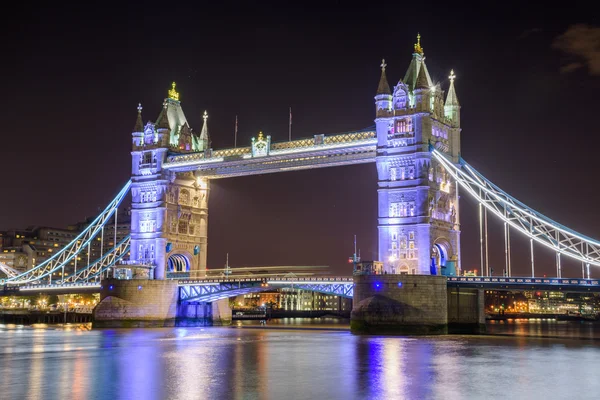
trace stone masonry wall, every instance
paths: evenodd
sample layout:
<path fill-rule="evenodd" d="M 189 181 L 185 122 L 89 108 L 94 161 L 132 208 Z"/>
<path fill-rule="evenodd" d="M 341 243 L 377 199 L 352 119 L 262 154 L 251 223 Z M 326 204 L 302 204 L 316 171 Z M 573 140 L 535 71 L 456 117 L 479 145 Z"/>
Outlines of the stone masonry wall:
<path fill-rule="evenodd" d="M 139 327 L 162 326 L 174 326 L 177 311 L 178 291 L 177 282 L 162 280 L 122 280 L 110 279 L 102 281 L 100 297 L 101 301 L 94 310 L 93 327 Z"/>
<path fill-rule="evenodd" d="M 447 278 L 443 276 L 411 275 L 398 275 L 386 274 L 384 275 L 366 275 L 353 277 L 355 282 L 353 303 L 354 307 L 351 314 L 351 328 L 353 332 L 360 333 L 434 334 L 439 333 L 446 333 L 448 321 L 447 304 Z"/>

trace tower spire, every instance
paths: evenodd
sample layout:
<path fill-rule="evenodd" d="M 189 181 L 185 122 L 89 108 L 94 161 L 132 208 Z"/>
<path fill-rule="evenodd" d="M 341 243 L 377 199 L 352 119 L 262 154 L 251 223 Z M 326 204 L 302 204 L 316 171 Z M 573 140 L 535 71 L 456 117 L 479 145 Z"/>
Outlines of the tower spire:
<path fill-rule="evenodd" d="M 136 121 L 133 132 L 143 132 L 144 130 L 142 117 L 141 113 L 142 111 L 142 107 L 140 102 L 137 107 L 138 113 Z"/>
<path fill-rule="evenodd" d="M 172 87 L 168 92 L 168 96 L 169 98 L 174 100 L 179 101 L 179 94 L 176 90 L 176 83 L 174 82 L 172 82 Z"/>
<path fill-rule="evenodd" d="M 423 55 L 424 53 L 424 51 L 422 47 L 421 48 L 420 40 L 421 36 L 419 32 L 417 35 L 417 42 L 418 43 L 414 44 L 414 52 L 418 54 Z"/>
<path fill-rule="evenodd" d="M 459 106 L 459 104 L 454 85 L 454 81 L 456 77 L 453 70 L 452 69 L 449 77 L 450 81 L 450 85 L 446 101 L 445 103 L 446 105 Z"/>
<path fill-rule="evenodd" d="M 380 66 L 382 71 L 376 95 L 380 95 L 382 94 L 387 95 L 391 95 L 391 92 L 390 87 L 388 83 L 385 71 L 387 64 L 385 63 L 385 59 L 382 59 L 382 62 Z"/>
<path fill-rule="evenodd" d="M 426 89 L 430 87 L 429 81 L 428 81 L 426 73 L 426 69 L 422 60 L 421 63 L 415 84 L 415 89 Z"/>
<path fill-rule="evenodd" d="M 445 117 L 451 120 L 453 125 L 459 127 L 460 125 L 460 105 L 457 97 L 456 92 L 454 85 L 454 81 L 456 77 L 452 69 L 449 77 L 450 81 L 450 85 L 444 107 L 444 111 Z"/>
<path fill-rule="evenodd" d="M 166 98 L 163 104 L 163 108 L 157 120 L 156 127 L 158 128 L 167 129 L 171 130 L 168 118 L 168 113 L 167 109 L 168 105 Z"/>
<path fill-rule="evenodd" d="M 207 123 L 208 117 L 207 111 L 204 111 L 203 118 L 204 121 L 202 129 L 200 134 L 199 141 L 199 151 L 203 151 L 206 150 L 209 146 L 209 138 L 208 127 Z"/>

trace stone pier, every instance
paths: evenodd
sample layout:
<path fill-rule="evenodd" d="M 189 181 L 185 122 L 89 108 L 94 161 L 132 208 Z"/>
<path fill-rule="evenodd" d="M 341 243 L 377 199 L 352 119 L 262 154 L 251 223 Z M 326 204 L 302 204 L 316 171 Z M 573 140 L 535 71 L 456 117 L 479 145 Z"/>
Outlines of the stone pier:
<path fill-rule="evenodd" d="M 178 287 L 176 281 L 162 280 L 128 280 L 108 279 L 102 281 L 100 300 L 93 313 L 94 318 L 93 323 L 94 328 L 160 327 L 175 326 L 178 296 Z"/>
<path fill-rule="evenodd" d="M 447 295 L 446 278 L 441 276 L 383 274 L 385 275 L 358 275 L 354 277 L 355 285 L 354 289 L 353 308 L 351 315 L 351 330 L 355 333 L 384 334 L 442 334 L 447 333 L 448 320 L 447 311 Z"/>
<path fill-rule="evenodd" d="M 179 304 L 178 299 L 179 290 L 176 281 L 166 280 L 126 280 L 110 279 L 102 281 L 100 300 L 93 313 L 93 328 L 100 328 L 163 327 L 182 326 L 218 326 L 231 324 L 232 314 L 228 298 L 210 303 L 191 302 Z"/>
<path fill-rule="evenodd" d="M 385 274 L 383 275 L 358 275 L 354 277 L 355 286 L 354 290 L 353 309 L 351 315 L 351 329 L 353 333 L 379 334 L 420 335 L 455 333 L 484 333 L 485 329 L 484 297 L 482 291 L 477 289 L 447 289 L 447 277 L 426 275 L 405 275 Z"/>

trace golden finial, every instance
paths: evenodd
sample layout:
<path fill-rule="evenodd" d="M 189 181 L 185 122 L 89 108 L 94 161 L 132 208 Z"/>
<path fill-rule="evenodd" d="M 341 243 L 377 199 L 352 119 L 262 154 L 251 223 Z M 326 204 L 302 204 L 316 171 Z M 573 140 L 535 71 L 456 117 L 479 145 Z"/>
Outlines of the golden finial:
<path fill-rule="evenodd" d="M 263 134 L 261 130 L 258 135 L 258 140 L 263 140 Z"/>
<path fill-rule="evenodd" d="M 456 77 L 453 70 L 452 68 L 449 78 L 452 84 L 454 81 L 454 80 Z"/>
<path fill-rule="evenodd" d="M 417 38 L 417 42 L 414 46 L 414 52 L 422 55 L 424 52 L 422 46 L 421 48 L 420 39 L 421 37 L 420 33 L 418 33 Z"/>
<path fill-rule="evenodd" d="M 382 59 L 382 62 L 380 66 L 383 72 L 384 70 L 385 72 L 385 69 L 387 65 L 385 62 L 385 59 Z"/>
<path fill-rule="evenodd" d="M 205 124 L 208 118 L 208 115 L 206 110 L 205 110 L 203 116 L 204 122 Z"/>
<path fill-rule="evenodd" d="M 168 92 L 168 97 L 171 99 L 179 101 L 179 94 L 176 90 L 176 83 L 174 82 L 172 82 L 172 90 L 171 88 Z"/>

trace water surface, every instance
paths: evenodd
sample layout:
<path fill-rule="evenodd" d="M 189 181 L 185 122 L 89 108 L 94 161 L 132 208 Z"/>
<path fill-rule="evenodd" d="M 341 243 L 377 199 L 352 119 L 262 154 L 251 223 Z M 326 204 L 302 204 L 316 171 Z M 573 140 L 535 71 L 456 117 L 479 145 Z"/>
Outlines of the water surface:
<path fill-rule="evenodd" d="M 600 348 L 595 340 L 551 339 L 521 337 L 455 336 L 409 338 L 403 337 L 355 336 L 344 330 L 327 330 L 337 326 L 326 324 L 319 329 L 273 329 L 273 325 L 268 327 L 178 328 L 123 330 L 62 329 L 0 326 L 0 398 L 14 399 L 509 399 L 597 399 L 600 394 L 600 381 L 597 377 L 600 360 Z M 287 325 L 281 320 L 275 327 Z"/>

